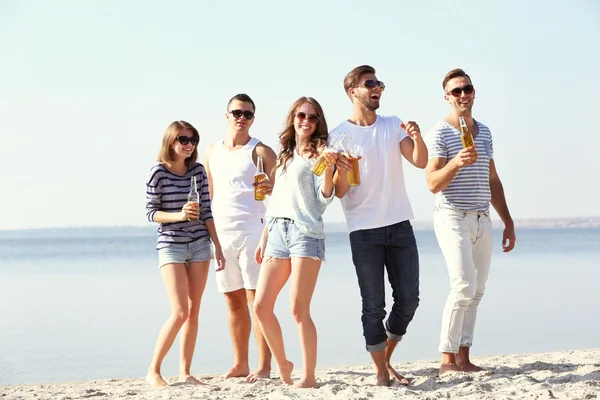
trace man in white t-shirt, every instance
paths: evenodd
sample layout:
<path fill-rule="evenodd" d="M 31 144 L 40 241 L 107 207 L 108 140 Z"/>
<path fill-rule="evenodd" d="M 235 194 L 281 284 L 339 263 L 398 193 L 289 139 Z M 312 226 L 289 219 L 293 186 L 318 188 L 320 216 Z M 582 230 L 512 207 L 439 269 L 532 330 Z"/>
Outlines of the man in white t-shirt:
<path fill-rule="evenodd" d="M 483 296 L 490 269 L 493 237 L 489 209 L 490 201 L 505 225 L 502 242 L 504 252 L 512 251 L 516 240 L 513 222 L 505 198 L 502 184 L 496 171 L 493 155 L 492 136 L 489 128 L 472 117 L 472 108 L 475 97 L 475 90 L 470 78 L 462 69 L 453 69 L 443 78 L 444 99 L 451 105 L 451 113 L 435 125 L 425 137 L 430 159 L 427 166 L 426 175 L 429 189 L 437 194 L 434 227 L 438 243 L 444 255 L 449 273 L 451 290 L 446 302 L 443 314 L 439 350 L 443 354 L 439 374 L 455 371 L 476 372 L 483 369 L 471 363 L 469 353 L 472 342 L 478 306 Z M 472 135 L 474 146 L 462 148 L 460 120 L 461 116 Z"/>
<path fill-rule="evenodd" d="M 346 172 L 352 168 L 347 153 L 342 153 L 338 159 L 339 168 L 334 177 L 335 195 L 341 199 L 348 227 L 353 260 L 362 298 L 362 323 L 366 346 L 372 357 L 377 375 L 377 385 L 389 386 L 391 376 L 404 385 L 408 385 L 408 380 L 395 371 L 390 362 L 392 353 L 404 334 L 419 304 L 419 262 L 416 241 L 410 221 L 413 215 L 404 184 L 402 156 L 418 168 L 425 168 L 428 154 L 417 124 L 411 121 L 404 123 L 397 116 L 383 116 L 376 114 L 385 85 L 377 79 L 374 68 L 363 64 L 347 74 L 344 80 L 344 89 L 354 105 L 353 115 L 330 132 L 332 142 L 343 133 L 349 139 L 343 147 L 361 157 L 358 163 L 362 183 L 358 186 L 349 186 Z M 391 285 L 394 303 L 385 324 L 385 269 Z"/>
<path fill-rule="evenodd" d="M 249 369 L 248 352 L 250 333 L 252 328 L 250 312 L 253 304 L 260 266 L 254 259 L 254 252 L 259 243 L 265 222 L 265 206 L 263 201 L 256 201 L 254 193 L 254 175 L 257 169 L 257 160 L 260 155 L 263 160 L 264 170 L 272 180 L 260 184 L 267 195 L 271 192 L 276 155 L 273 150 L 248 134 L 254 121 L 255 105 L 252 99 L 246 94 L 238 94 L 229 101 L 226 116 L 229 126 L 229 133 L 225 139 L 210 145 L 205 152 L 204 163 L 208 176 L 212 210 L 216 228 L 220 239 L 224 256 L 227 261 L 227 268 L 216 272 L 218 290 L 225 294 L 229 317 L 229 327 L 234 349 L 234 364 L 225 375 L 226 378 L 243 377 L 253 380 L 257 377 L 270 378 L 271 354 L 256 319 L 254 325 L 254 329 L 258 350 L 258 369 L 251 375 Z"/>

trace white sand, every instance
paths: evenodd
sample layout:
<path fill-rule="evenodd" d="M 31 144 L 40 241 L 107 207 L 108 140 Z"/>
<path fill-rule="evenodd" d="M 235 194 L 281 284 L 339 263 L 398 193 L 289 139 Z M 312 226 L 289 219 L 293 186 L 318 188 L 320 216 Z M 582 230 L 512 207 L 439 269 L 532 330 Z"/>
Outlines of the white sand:
<path fill-rule="evenodd" d="M 402 363 L 395 364 L 396 369 L 413 380 L 409 387 L 404 387 L 395 382 L 389 387 L 376 387 L 372 367 L 368 365 L 340 367 L 317 371 L 320 389 L 298 389 L 278 384 L 277 380 L 265 380 L 250 384 L 240 379 L 224 380 L 216 375 L 197 377 L 206 382 L 206 386 L 174 385 L 160 389 L 153 389 L 142 379 L 119 379 L 37 385 L 0 386 L 0 399 L 18 399 L 29 400 L 52 399 L 62 400 L 81 399 L 220 399 L 225 400 L 250 399 L 329 399 L 360 400 L 461 398 L 466 400 L 493 399 L 594 399 L 600 398 L 600 349 L 541 354 L 523 354 L 478 358 L 474 362 L 495 372 L 491 375 L 483 373 L 461 373 L 444 375 L 441 379 L 437 377 L 438 361 Z M 295 370 L 293 376 L 294 380 L 298 378 L 301 371 Z"/>

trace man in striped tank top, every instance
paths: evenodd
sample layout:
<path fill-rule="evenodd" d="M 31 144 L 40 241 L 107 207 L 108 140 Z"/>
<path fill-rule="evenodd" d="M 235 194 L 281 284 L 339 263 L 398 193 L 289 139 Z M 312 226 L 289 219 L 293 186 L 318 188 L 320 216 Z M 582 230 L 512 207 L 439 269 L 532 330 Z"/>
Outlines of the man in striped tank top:
<path fill-rule="evenodd" d="M 225 294 L 228 309 L 229 327 L 234 349 L 234 364 L 225 375 L 226 378 L 237 377 L 246 377 L 251 381 L 259 377 L 270 378 L 271 355 L 258 323 L 253 324 L 258 350 L 258 369 L 250 375 L 248 355 L 250 333 L 252 329 L 250 311 L 253 305 L 260 265 L 254 260 L 254 253 L 259 243 L 264 226 L 266 209 L 263 201 L 255 201 L 253 185 L 258 156 L 262 157 L 265 172 L 270 176 L 271 182 L 261 183 L 261 187 L 270 195 L 276 158 L 275 151 L 249 135 L 249 130 L 254 121 L 255 105 L 252 99 L 246 94 L 238 94 L 229 101 L 226 116 L 229 127 L 229 136 L 209 146 L 205 152 L 204 163 L 207 171 L 213 216 L 228 269 L 216 273 L 218 290 Z"/>
<path fill-rule="evenodd" d="M 493 156 L 492 136 L 489 128 L 472 117 L 472 108 L 475 97 L 475 90 L 469 76 L 462 69 L 453 69 L 443 79 L 444 98 L 451 105 L 451 113 L 432 128 L 425 138 L 429 153 L 429 160 L 426 169 L 428 188 L 437 195 L 434 219 L 434 227 L 438 243 L 445 258 L 450 278 L 451 291 L 447 299 L 443 315 L 439 350 L 443 353 L 439 375 L 452 371 L 475 372 L 483 369 L 471 363 L 469 353 L 473 338 L 477 309 L 483 295 L 490 269 L 493 237 L 489 209 L 490 202 L 505 225 L 502 241 L 503 252 L 508 252 L 513 249 L 516 239 L 514 225 L 505 198 L 502 184 L 497 174 Z M 459 120 L 462 116 L 474 140 L 474 146 L 463 149 Z"/>

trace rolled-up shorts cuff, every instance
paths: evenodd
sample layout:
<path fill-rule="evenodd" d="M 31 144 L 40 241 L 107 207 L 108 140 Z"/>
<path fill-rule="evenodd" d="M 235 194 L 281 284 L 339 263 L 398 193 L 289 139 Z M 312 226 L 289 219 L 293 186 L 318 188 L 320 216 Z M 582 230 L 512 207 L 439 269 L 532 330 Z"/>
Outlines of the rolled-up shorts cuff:
<path fill-rule="evenodd" d="M 369 352 L 379 352 L 385 350 L 385 349 L 387 346 L 387 341 L 384 341 L 380 343 L 375 345 L 371 345 L 367 344 L 366 346 L 366 350 Z"/>

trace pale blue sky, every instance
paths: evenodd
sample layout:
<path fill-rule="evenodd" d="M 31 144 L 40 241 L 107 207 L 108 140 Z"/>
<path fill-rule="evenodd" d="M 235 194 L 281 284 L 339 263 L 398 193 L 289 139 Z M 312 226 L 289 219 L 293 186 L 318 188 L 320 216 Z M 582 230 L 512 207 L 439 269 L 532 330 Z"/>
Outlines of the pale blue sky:
<path fill-rule="evenodd" d="M 351 114 L 351 105 L 342 88 L 343 75 L 359 64 L 372 64 L 386 87 L 379 113 L 418 121 L 424 133 L 449 111 L 442 97 L 441 79 L 448 70 L 460 66 L 470 74 L 478 92 L 473 115 L 490 127 L 494 136 L 495 159 L 514 218 L 600 216 L 596 192 L 599 167 L 595 157 L 600 145 L 600 51 L 600 3 L 594 0 L 552 1 L 312 1 L 295 2 L 271 1 L 160 1 L 0 0 L 0 137 L 2 229 L 62 226 L 120 225 L 145 225 L 144 194 L 147 174 L 155 159 L 165 127 L 174 120 L 185 119 L 197 127 L 201 135 L 200 151 L 228 133 L 224 113 L 229 97 L 246 91 L 257 103 L 256 121 L 250 133 L 274 147 L 288 107 L 301 95 L 313 96 L 323 105 L 331 129 Z M 426 189 L 424 173 L 404 163 L 408 191 L 417 221 L 431 219 L 434 196 Z M 326 222 L 342 222 L 343 216 L 338 200 L 325 213 Z"/>

